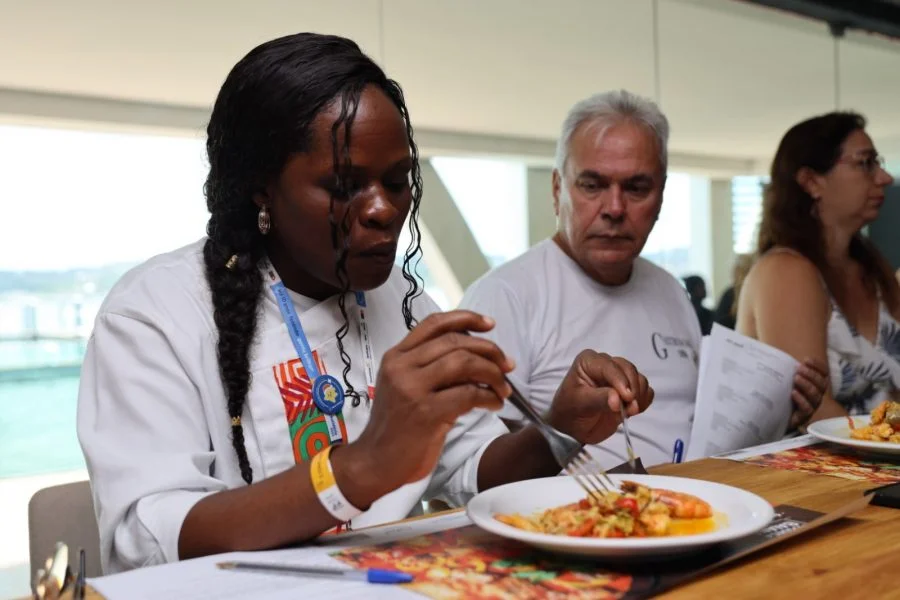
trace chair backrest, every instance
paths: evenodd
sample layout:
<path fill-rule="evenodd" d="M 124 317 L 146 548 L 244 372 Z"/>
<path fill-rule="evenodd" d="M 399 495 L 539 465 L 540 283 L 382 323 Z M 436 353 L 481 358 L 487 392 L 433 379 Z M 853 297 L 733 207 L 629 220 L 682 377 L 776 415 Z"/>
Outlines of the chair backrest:
<path fill-rule="evenodd" d="M 84 547 L 86 555 L 86 577 L 101 576 L 99 534 L 93 504 L 89 480 L 44 488 L 36 492 L 30 500 L 28 509 L 31 577 L 53 552 L 58 541 L 68 544 L 70 568 L 75 575 L 78 571 L 78 549 Z"/>

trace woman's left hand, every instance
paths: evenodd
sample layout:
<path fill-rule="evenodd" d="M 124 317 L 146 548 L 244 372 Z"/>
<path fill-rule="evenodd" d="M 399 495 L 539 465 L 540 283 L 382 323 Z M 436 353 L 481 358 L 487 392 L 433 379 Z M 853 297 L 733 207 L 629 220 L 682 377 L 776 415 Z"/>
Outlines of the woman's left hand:
<path fill-rule="evenodd" d="M 796 429 L 807 423 L 819 407 L 828 388 L 829 380 L 828 366 L 821 359 L 807 358 L 800 366 L 795 376 L 791 397 L 794 405 L 794 410 L 791 417 L 790 430 Z"/>
<path fill-rule="evenodd" d="M 624 404 L 627 416 L 632 416 L 644 411 L 652 401 L 654 393 L 646 378 L 626 359 L 586 350 L 578 355 L 557 391 L 547 417 L 549 423 L 559 430 L 586 444 L 602 442 L 613 434 L 621 421 L 620 406 Z"/>

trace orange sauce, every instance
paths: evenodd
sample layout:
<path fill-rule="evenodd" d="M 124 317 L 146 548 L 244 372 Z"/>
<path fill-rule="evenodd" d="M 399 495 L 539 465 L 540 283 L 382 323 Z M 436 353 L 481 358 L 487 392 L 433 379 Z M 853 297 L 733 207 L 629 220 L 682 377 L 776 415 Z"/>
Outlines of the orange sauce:
<path fill-rule="evenodd" d="M 727 523 L 727 516 L 721 513 L 715 513 L 713 517 L 702 519 L 671 519 L 667 534 L 669 536 L 679 536 L 700 534 L 710 532 Z"/>

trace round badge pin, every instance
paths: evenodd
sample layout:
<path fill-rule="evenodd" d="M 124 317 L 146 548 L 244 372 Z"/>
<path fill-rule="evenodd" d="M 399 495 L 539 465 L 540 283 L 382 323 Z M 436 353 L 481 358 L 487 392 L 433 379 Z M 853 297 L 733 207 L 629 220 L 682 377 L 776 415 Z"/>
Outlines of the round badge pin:
<path fill-rule="evenodd" d="M 324 414 L 333 415 L 339 414 L 342 410 L 344 402 L 344 392 L 341 385 L 337 379 L 330 375 L 324 374 L 317 377 L 312 387 L 312 394 L 314 402 L 319 410 Z"/>

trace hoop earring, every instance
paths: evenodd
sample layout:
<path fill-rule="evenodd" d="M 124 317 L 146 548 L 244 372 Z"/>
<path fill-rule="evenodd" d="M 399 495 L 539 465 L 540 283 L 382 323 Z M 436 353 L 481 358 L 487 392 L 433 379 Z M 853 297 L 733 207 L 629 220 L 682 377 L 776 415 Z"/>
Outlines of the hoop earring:
<path fill-rule="evenodd" d="M 262 206 L 259 211 L 258 216 L 258 227 L 259 231 L 262 235 L 266 235 L 269 231 L 271 227 L 271 221 L 270 216 L 268 210 L 266 206 Z"/>

